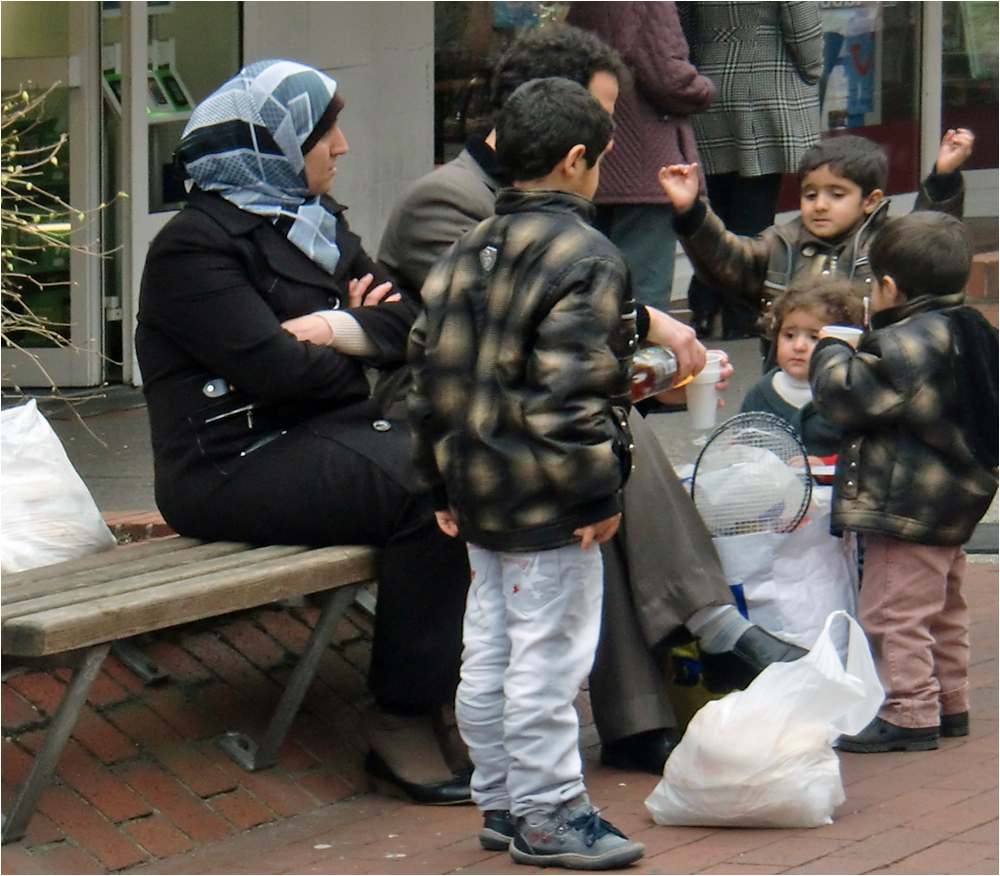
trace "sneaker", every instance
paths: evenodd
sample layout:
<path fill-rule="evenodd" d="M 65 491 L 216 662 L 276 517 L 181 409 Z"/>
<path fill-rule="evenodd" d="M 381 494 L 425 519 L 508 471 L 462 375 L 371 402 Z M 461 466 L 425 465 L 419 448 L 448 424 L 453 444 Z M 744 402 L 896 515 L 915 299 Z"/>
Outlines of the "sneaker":
<path fill-rule="evenodd" d="M 965 712 L 942 715 L 940 721 L 940 737 L 957 737 L 969 735 L 969 714 L 967 710 Z"/>
<path fill-rule="evenodd" d="M 586 794 L 563 804 L 548 818 L 537 824 L 531 824 L 524 818 L 517 819 L 513 840 L 510 846 L 511 857 L 517 863 L 542 867 L 553 866 L 579 870 L 606 870 L 624 868 L 644 856 L 644 844 L 631 841 L 609 823 L 601 818 L 591 805 Z"/>
<path fill-rule="evenodd" d="M 878 753 L 896 751 L 920 751 L 938 749 L 940 731 L 938 727 L 920 728 L 903 728 L 876 717 L 865 729 L 855 736 L 844 735 L 837 740 L 836 747 L 842 751 L 861 753 Z"/>
<path fill-rule="evenodd" d="M 492 810 L 483 812 L 484 822 L 479 834 L 480 843 L 482 848 L 489 851 L 507 851 L 515 832 L 514 819 L 508 810 Z"/>

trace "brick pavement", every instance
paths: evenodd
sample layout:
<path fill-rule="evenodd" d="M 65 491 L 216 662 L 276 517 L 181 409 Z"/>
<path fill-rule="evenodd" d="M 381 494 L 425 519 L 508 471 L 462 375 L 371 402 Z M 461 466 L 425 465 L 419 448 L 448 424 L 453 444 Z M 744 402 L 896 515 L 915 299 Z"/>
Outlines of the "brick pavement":
<path fill-rule="evenodd" d="M 524 873 L 504 855 L 482 851 L 476 839 L 479 821 L 474 809 L 417 807 L 375 794 L 363 771 L 359 711 L 367 702 L 363 676 L 371 627 L 362 612 L 345 619 L 275 768 L 250 776 L 216 750 L 212 740 L 226 728 L 259 733 L 317 611 L 269 607 L 264 610 L 168 631 L 148 641 L 146 651 L 171 674 L 169 683 L 144 687 L 124 665 L 110 658 L 59 766 L 57 782 L 46 793 L 24 839 L 2 849 L 3 873 L 449 873 Z M 642 804 L 656 778 L 601 768 L 596 762 L 598 745 L 585 694 L 579 700 L 589 790 L 611 821 L 648 847 L 635 873 L 998 873 L 998 568 L 994 560 L 970 567 L 968 591 L 973 610 L 972 734 L 964 739 L 947 739 L 936 752 L 840 756 L 847 799 L 830 825 L 810 830 L 671 828 L 654 825 Z M 2 686 L 3 746 L 3 802 L 6 809 L 68 676 L 61 671 L 8 673 Z"/>

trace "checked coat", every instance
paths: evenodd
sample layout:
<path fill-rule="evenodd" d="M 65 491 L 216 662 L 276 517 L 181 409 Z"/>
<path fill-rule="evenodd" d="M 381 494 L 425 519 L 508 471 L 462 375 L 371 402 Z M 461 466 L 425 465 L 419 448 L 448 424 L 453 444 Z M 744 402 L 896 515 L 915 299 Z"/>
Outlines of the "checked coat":
<path fill-rule="evenodd" d="M 713 81 L 718 93 L 709 110 L 690 116 L 705 174 L 735 173 L 747 177 L 793 172 L 803 152 L 818 140 L 819 122 L 818 84 L 823 68 L 821 24 L 817 2 L 699 2 L 685 4 L 691 57 L 699 72 Z"/>

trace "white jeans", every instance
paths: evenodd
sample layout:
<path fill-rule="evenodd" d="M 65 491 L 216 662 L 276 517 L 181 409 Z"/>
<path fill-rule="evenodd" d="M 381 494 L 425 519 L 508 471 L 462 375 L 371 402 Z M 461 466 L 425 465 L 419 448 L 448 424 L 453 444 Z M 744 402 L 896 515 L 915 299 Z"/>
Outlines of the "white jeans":
<path fill-rule="evenodd" d="M 464 619 L 464 650 L 456 704 L 457 722 L 475 767 L 472 782 L 472 799 L 481 810 L 509 810 L 516 816 L 543 816 L 585 791 L 579 747 L 579 719 L 573 703 L 593 664 L 600 630 L 603 588 L 602 552 L 595 546 L 585 552 L 576 544 L 557 549 L 532 553 L 499 553 L 468 545 L 472 577 Z"/>

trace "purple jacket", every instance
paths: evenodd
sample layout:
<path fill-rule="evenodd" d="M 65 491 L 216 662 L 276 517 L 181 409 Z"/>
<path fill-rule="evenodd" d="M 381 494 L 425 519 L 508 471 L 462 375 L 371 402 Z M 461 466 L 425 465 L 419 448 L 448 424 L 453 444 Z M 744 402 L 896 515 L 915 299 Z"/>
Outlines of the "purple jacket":
<path fill-rule="evenodd" d="M 614 114 L 616 126 L 613 150 L 602 160 L 600 184 L 595 200 L 597 204 L 666 203 L 666 198 L 656 179 L 659 168 L 671 164 L 697 162 L 698 155 L 692 128 L 686 116 L 708 109 L 715 94 L 715 86 L 690 63 L 687 43 L 673 2 L 574 2 L 565 21 L 594 33 L 618 51 L 632 74 L 633 82 L 623 85 Z"/>

